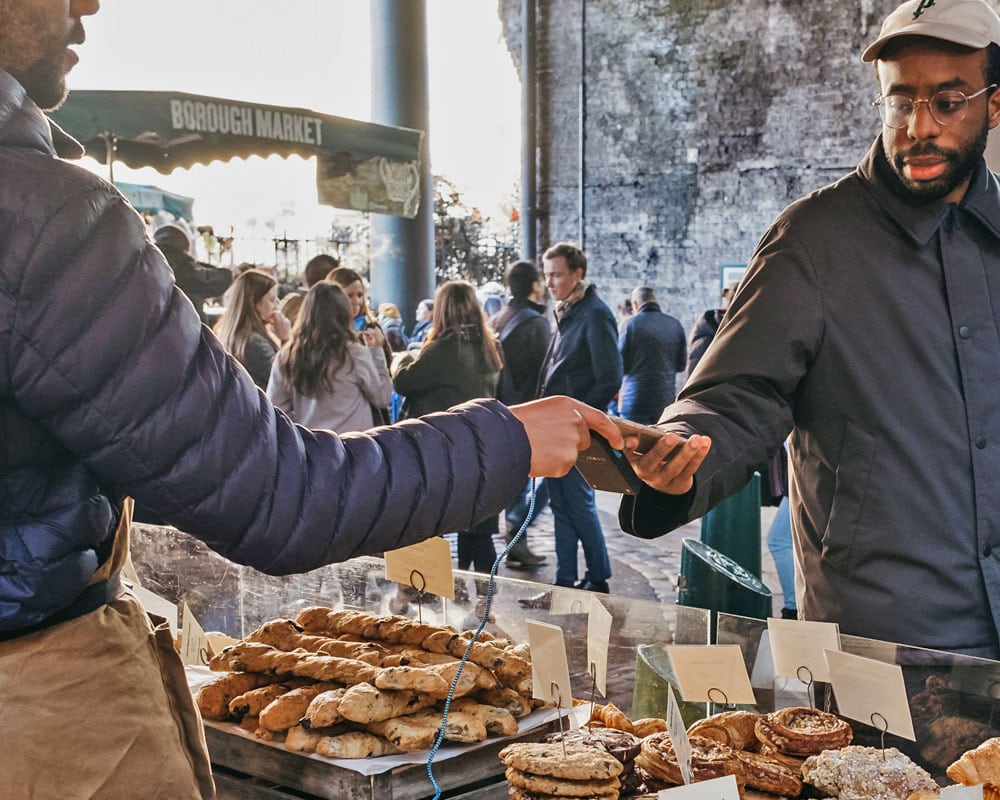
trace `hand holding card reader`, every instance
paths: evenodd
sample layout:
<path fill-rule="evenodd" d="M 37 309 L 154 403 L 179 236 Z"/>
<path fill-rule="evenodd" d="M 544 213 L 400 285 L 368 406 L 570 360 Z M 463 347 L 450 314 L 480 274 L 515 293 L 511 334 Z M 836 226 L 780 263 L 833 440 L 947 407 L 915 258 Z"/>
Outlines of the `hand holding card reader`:
<path fill-rule="evenodd" d="M 630 463 L 623 452 L 612 448 L 605 438 L 592 431 L 590 447 L 580 453 L 575 466 L 592 488 L 622 494 L 636 495 L 643 485 L 643 481 L 636 475 Z M 645 454 L 667 431 L 618 418 L 612 418 L 624 437 L 636 436 L 640 439 L 635 451 L 639 454 Z"/>

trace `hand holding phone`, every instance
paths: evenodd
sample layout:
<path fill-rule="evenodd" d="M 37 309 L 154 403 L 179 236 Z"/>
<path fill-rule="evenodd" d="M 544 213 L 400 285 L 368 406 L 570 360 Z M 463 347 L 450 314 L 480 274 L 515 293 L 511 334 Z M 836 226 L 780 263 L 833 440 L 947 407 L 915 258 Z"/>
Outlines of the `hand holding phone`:
<path fill-rule="evenodd" d="M 581 452 L 576 464 L 578 470 L 592 488 L 623 494 L 636 495 L 643 485 L 643 481 L 637 476 L 623 451 L 612 448 L 605 438 L 591 432 L 591 447 Z M 660 429 L 626 420 L 612 417 L 613 421 L 619 429 L 624 437 L 638 437 L 639 441 L 634 452 L 643 455 L 667 432 Z"/>

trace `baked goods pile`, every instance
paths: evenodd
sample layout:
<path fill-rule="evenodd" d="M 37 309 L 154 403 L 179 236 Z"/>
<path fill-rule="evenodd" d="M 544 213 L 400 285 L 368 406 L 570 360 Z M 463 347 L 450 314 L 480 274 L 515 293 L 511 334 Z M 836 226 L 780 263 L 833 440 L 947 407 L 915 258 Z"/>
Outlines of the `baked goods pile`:
<path fill-rule="evenodd" d="M 837 797 L 841 800 L 906 800 L 917 791 L 934 791 L 939 787 L 929 774 L 896 748 L 881 748 L 850 746 L 837 750 L 829 750 L 806 759 L 802 769 L 803 778 L 826 796 Z"/>
<path fill-rule="evenodd" d="M 211 659 L 210 669 L 226 673 L 196 690 L 196 702 L 206 720 L 233 720 L 262 739 L 283 741 L 288 749 L 338 758 L 365 758 L 431 748 L 441 727 L 443 705 L 472 635 L 449 627 L 419 623 L 404 616 L 379 616 L 364 612 L 316 607 L 302 610 L 295 619 L 270 621 Z M 532 711 L 530 658 L 526 647 L 480 634 L 462 671 L 448 714 L 444 740 L 465 743 L 481 741 L 491 734 L 509 736 L 518 733 L 518 720 Z"/>
<path fill-rule="evenodd" d="M 568 742 L 564 743 L 516 743 L 508 745 L 500 751 L 499 758 L 507 766 L 506 775 L 510 796 L 516 800 L 554 800 L 558 798 L 594 798 L 598 800 L 614 800 L 619 797 L 621 764 L 615 757 L 594 747 Z"/>

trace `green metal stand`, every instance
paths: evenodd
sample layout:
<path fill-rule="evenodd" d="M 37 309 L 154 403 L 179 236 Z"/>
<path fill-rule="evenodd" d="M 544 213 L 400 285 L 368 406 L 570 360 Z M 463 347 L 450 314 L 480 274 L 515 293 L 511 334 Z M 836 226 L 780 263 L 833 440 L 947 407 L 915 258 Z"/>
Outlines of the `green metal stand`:
<path fill-rule="evenodd" d="M 726 499 L 702 518 L 701 529 L 701 541 L 733 560 L 757 578 L 761 578 L 761 515 L 760 476 L 756 473 L 743 489 Z"/>
<path fill-rule="evenodd" d="M 772 605 L 771 592 L 761 581 L 730 558 L 702 542 L 687 537 L 682 543 L 678 604 L 708 609 L 712 611 L 710 641 L 715 642 L 717 629 L 717 612 L 721 612 L 762 619 L 770 617 Z"/>

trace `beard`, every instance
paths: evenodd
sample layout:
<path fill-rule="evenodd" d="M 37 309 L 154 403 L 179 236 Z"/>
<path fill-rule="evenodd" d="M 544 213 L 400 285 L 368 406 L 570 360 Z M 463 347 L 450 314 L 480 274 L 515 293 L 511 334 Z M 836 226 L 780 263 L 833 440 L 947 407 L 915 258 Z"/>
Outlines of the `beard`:
<path fill-rule="evenodd" d="M 29 97 L 43 110 L 50 111 L 58 108 L 65 100 L 68 94 L 68 90 L 65 77 L 64 56 L 64 50 L 60 50 L 59 54 L 55 57 L 41 61 L 35 64 L 14 76 L 24 88 Z"/>
<path fill-rule="evenodd" d="M 984 124 L 974 140 L 960 150 L 945 150 L 931 143 L 917 144 L 905 152 L 899 150 L 887 158 L 897 191 L 905 197 L 920 202 L 936 202 L 946 197 L 971 176 L 985 152 L 989 128 Z M 905 175 L 905 158 L 932 155 L 945 158 L 949 165 L 941 176 L 931 181 L 913 181 Z"/>

